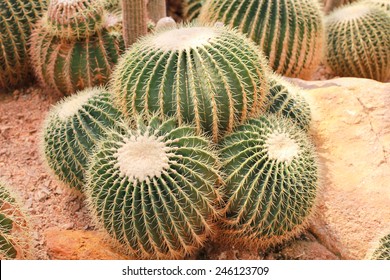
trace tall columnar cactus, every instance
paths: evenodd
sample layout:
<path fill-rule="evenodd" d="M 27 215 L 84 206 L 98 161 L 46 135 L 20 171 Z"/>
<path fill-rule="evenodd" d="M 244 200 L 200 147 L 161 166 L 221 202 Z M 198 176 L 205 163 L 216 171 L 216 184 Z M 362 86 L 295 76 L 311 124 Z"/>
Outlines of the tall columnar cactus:
<path fill-rule="evenodd" d="M 217 171 L 217 160 L 210 148 L 209 140 L 196 134 L 196 128 L 187 125 L 177 126 L 177 121 L 173 119 L 161 120 L 155 116 L 147 120 L 139 119 L 135 129 L 122 136 L 114 132 L 101 142 L 92 157 L 88 175 L 87 195 L 97 220 L 114 239 L 141 258 L 182 258 L 201 247 L 213 230 L 214 219 L 219 215 L 216 207 L 221 199 L 215 184 L 221 181 Z"/>
<path fill-rule="evenodd" d="M 289 118 L 299 125 L 303 130 L 308 130 L 310 125 L 311 119 L 311 111 L 309 105 L 303 96 L 303 90 L 293 85 L 278 75 L 275 74 L 270 77 L 270 90 L 267 96 L 267 100 L 265 104 L 265 113 L 270 113 Z"/>
<path fill-rule="evenodd" d="M 178 29 L 163 29 L 156 33 L 145 37 L 137 43 L 127 52 L 119 63 L 113 76 L 112 88 L 117 103 L 127 115 L 132 116 L 140 112 L 153 112 L 161 115 L 176 116 L 180 124 L 187 122 L 194 122 L 199 132 L 204 131 L 213 135 L 215 142 L 223 133 L 232 131 L 233 127 L 261 110 L 265 94 L 268 90 L 268 86 L 266 62 L 253 44 L 246 38 L 235 31 L 220 27 L 185 26 Z"/>
<path fill-rule="evenodd" d="M 375 247 L 369 253 L 369 254 L 368 258 L 374 260 L 390 260 L 390 233 L 380 238 L 379 242 L 376 242 Z"/>
<path fill-rule="evenodd" d="M 99 1 L 77 0 L 53 0 L 49 6 L 49 12 L 40 20 L 31 37 L 31 48 L 30 52 L 34 71 L 40 83 L 44 86 L 62 94 L 70 94 L 85 88 L 107 83 L 113 68 L 124 49 L 124 45 L 119 18 L 111 14 L 104 13 Z"/>
<path fill-rule="evenodd" d="M 32 259 L 32 247 L 30 243 L 30 236 L 28 223 L 17 199 L 11 192 L 9 188 L 5 183 L 0 181 L 0 259 Z"/>
<path fill-rule="evenodd" d="M 220 151 L 222 164 L 221 171 L 225 176 L 225 182 L 222 192 L 225 196 L 226 203 L 225 210 L 226 218 L 222 226 L 226 232 L 221 237 L 233 243 L 240 243 L 246 246 L 263 247 L 279 243 L 299 234 L 305 227 L 313 212 L 317 195 L 317 165 L 314 150 L 305 132 L 288 119 L 272 115 L 264 116 L 249 120 L 246 124 L 239 126 L 237 130 L 223 139 L 220 145 Z"/>
<path fill-rule="evenodd" d="M 257 43 L 268 58 L 271 66 L 277 73 L 287 76 L 296 77 L 309 78 L 311 74 L 316 68 L 319 63 L 323 44 L 323 18 L 320 6 L 317 0 L 209 0 L 205 2 L 200 14 L 199 20 L 204 23 L 219 21 L 230 27 L 235 27 Z"/>
<path fill-rule="evenodd" d="M 374 79 L 380 81 L 387 81 L 390 77 L 390 16 L 383 10 L 375 6 L 357 2 L 359 3 L 349 5 L 336 10 L 326 18 L 326 23 L 327 35 L 326 62 L 336 75 L 343 76 L 349 76 Z"/>
<path fill-rule="evenodd" d="M 34 24 L 42 14 L 42 10 L 46 8 L 46 0 L 2 0 L 0 3 L 0 88 L 10 88 L 18 85 L 24 82 L 28 77 L 30 71 L 27 46 L 28 48 L 28 40 Z"/>
<path fill-rule="evenodd" d="M 205 0 L 185 0 L 183 6 L 184 6 L 183 10 L 184 14 L 184 17 L 186 21 L 190 22 L 199 16 L 200 12 L 201 9 L 204 4 Z"/>
<path fill-rule="evenodd" d="M 106 135 L 108 130 L 119 127 L 117 123 L 121 118 L 121 114 L 112 106 L 110 94 L 103 88 L 93 88 L 91 89 L 86 89 L 76 94 L 66 98 L 61 102 L 52 108 L 47 118 L 43 129 L 42 142 L 43 153 L 47 163 L 50 168 L 59 179 L 70 187 L 82 190 L 85 182 L 84 172 L 87 166 L 88 158 L 97 141 Z"/>

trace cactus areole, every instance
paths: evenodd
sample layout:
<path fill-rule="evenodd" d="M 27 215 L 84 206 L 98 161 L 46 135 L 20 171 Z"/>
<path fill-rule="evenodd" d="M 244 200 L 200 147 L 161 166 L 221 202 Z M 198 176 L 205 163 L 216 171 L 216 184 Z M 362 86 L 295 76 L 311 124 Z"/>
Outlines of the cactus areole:
<path fill-rule="evenodd" d="M 242 122 L 250 116 L 258 113 L 262 108 L 265 94 L 268 90 L 267 69 L 265 60 L 254 45 L 246 38 L 237 32 L 221 27 L 187 26 L 179 28 L 163 29 L 154 34 L 144 37 L 127 52 L 119 63 L 113 76 L 113 92 L 118 105 L 129 116 L 143 112 L 177 117 L 180 124 L 188 122 L 194 122 L 199 132 L 205 132 L 212 135 L 215 142 L 224 133 L 232 131 L 234 126 Z"/>

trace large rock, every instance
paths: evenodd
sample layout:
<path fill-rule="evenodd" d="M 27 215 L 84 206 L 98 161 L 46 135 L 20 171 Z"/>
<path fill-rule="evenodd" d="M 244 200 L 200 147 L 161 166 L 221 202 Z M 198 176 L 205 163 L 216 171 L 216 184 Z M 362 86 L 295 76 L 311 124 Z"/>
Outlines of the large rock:
<path fill-rule="evenodd" d="M 129 257 L 116 252 L 112 245 L 107 242 L 104 235 L 98 232 L 92 231 L 70 230 L 66 230 L 55 228 L 51 228 L 45 232 L 47 252 L 50 259 L 57 260 L 120 260 L 129 259 Z"/>
<path fill-rule="evenodd" d="M 390 227 L 390 83 L 380 83 L 372 80 L 352 78 L 342 78 L 325 81 L 309 82 L 295 79 L 291 81 L 309 90 L 306 95 L 313 112 L 312 132 L 319 156 L 322 172 L 322 196 L 319 200 L 319 206 L 318 217 L 315 221 L 312 230 L 324 245 L 328 247 L 332 252 L 345 259 L 364 259 L 372 241 L 385 229 Z"/>

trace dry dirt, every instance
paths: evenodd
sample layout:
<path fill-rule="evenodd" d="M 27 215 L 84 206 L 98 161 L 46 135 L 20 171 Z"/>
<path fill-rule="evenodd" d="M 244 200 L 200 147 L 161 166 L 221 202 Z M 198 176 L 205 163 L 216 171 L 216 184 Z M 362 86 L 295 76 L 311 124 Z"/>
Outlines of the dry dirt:
<path fill-rule="evenodd" d="M 0 180 L 6 181 L 18 193 L 31 220 L 34 243 L 38 252 L 37 259 L 53 258 L 48 253 L 45 234 L 48 229 L 93 231 L 94 227 L 82 195 L 68 189 L 51 176 L 50 172 L 43 162 L 40 147 L 40 134 L 43 121 L 50 107 L 60 100 L 61 96 L 55 95 L 40 88 L 33 84 L 32 86 L 8 92 L 0 92 Z M 303 259 L 308 258 L 331 259 L 338 258 L 329 252 L 317 242 L 314 236 L 308 232 L 298 238 L 298 243 L 291 242 L 266 252 L 255 252 L 226 248 L 224 244 L 212 243 L 207 244 L 206 248 L 200 252 L 196 258 L 201 259 Z M 327 79 L 330 74 L 322 65 L 315 75 L 315 79 Z M 297 250 L 297 244 L 301 244 L 303 249 Z"/>

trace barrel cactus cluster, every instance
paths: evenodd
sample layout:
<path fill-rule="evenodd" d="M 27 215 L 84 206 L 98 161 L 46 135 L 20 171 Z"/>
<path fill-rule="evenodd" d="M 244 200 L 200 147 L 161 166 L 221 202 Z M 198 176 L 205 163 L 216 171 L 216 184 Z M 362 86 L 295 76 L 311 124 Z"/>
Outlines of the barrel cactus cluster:
<path fill-rule="evenodd" d="M 51 0 L 48 9 L 36 26 L 31 37 L 31 49 L 30 53 L 34 70 L 39 82 L 45 87 L 62 94 L 68 95 L 85 88 L 107 83 L 114 66 L 124 49 L 121 22 L 119 17 L 106 11 L 103 5 L 104 1 L 80 0 Z"/>
<path fill-rule="evenodd" d="M 326 21 L 327 38 L 326 55 L 326 62 L 336 75 L 343 76 L 349 76 L 367 78 L 385 82 L 390 78 L 390 32 L 390 14 L 380 7 L 363 2 L 358 2 L 353 4 L 344 6 L 336 10 L 327 16 Z"/>
<path fill-rule="evenodd" d="M 270 65 L 277 73 L 287 76 L 296 77 L 309 78 L 318 65 L 320 60 L 319 52 L 321 54 L 323 43 L 323 18 L 321 8 L 317 0 L 277 0 L 273 1 L 263 0 L 209 0 L 204 3 L 199 16 L 199 21 L 203 23 L 216 22 L 221 22 L 228 26 L 236 28 L 253 40 L 260 48 L 267 57 Z"/>
<path fill-rule="evenodd" d="M 0 82 L 0 88 L 10 88 L 15 87 L 24 82 L 29 78 L 30 68 L 28 52 L 28 42 L 35 22 L 39 19 L 47 5 L 45 0 L 2 0 L 0 3 Z"/>
<path fill-rule="evenodd" d="M 21 207 L 21 203 L 11 191 L 10 187 L 4 182 L 0 181 L 0 259 L 4 260 L 17 259 L 31 259 L 33 256 L 33 250 L 31 242 L 31 238 L 28 221 L 24 212 Z"/>

